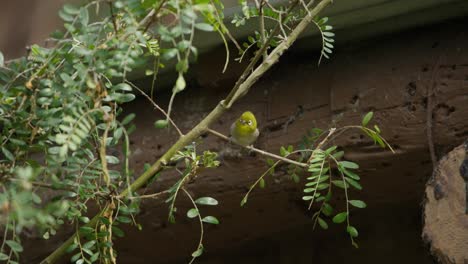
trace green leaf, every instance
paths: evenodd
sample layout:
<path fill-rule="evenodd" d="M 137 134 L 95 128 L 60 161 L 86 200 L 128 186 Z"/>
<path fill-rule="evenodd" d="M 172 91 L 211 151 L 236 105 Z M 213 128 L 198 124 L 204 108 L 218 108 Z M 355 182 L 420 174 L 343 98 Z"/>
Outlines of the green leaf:
<path fill-rule="evenodd" d="M 349 171 L 343 168 L 342 171 L 344 174 L 355 180 L 360 180 L 360 176 L 355 173 L 351 171 Z"/>
<path fill-rule="evenodd" d="M 339 165 L 344 168 L 354 169 L 358 169 L 359 167 L 359 165 L 353 162 L 347 161 L 342 161 L 338 162 Z"/>
<path fill-rule="evenodd" d="M 245 197 L 241 200 L 240 207 L 241 205 L 241 207 L 245 205 L 246 204 L 248 200 L 247 196 Z"/>
<path fill-rule="evenodd" d="M 156 121 L 155 120 L 154 126 L 159 129 L 166 128 L 168 125 L 168 121 L 166 120 L 161 119 Z"/>
<path fill-rule="evenodd" d="M 329 176 L 327 175 L 323 175 L 319 178 L 321 179 L 318 181 L 319 183 L 323 183 L 323 182 L 328 180 L 329 178 Z M 317 179 L 317 180 L 310 182 L 308 182 L 305 186 L 309 187 L 310 186 L 315 186 L 317 184 L 318 177 L 317 177 L 313 179 Z"/>
<path fill-rule="evenodd" d="M 216 217 L 212 216 L 207 216 L 203 218 L 202 221 L 210 224 L 215 224 L 215 225 L 219 224 L 219 220 Z"/>
<path fill-rule="evenodd" d="M 124 223 L 131 223 L 132 221 L 129 217 L 123 216 L 119 216 L 115 219 L 119 222 Z"/>
<path fill-rule="evenodd" d="M 330 154 L 331 153 L 335 150 L 336 150 L 337 146 L 333 146 L 331 147 L 326 150 L 325 151 L 326 154 Z"/>
<path fill-rule="evenodd" d="M 80 218 L 79 216 L 79 220 L 83 223 L 85 223 L 85 224 L 89 222 L 91 220 L 89 218 L 85 216 L 81 216 Z"/>
<path fill-rule="evenodd" d="M 118 237 L 124 237 L 124 233 L 121 229 L 116 226 L 113 225 L 112 228 L 112 232 Z"/>
<path fill-rule="evenodd" d="M 261 188 L 265 188 L 265 181 L 262 177 L 259 182 L 259 187 Z"/>
<path fill-rule="evenodd" d="M 366 208 L 366 206 L 367 206 L 365 202 L 360 200 L 349 200 L 349 203 L 355 207 L 360 208 Z"/>
<path fill-rule="evenodd" d="M 169 49 L 167 49 L 163 51 L 162 59 L 163 58 L 165 60 L 169 60 L 177 55 L 178 51 L 177 49 L 173 48 Z"/>
<path fill-rule="evenodd" d="M 330 204 L 326 203 L 324 203 L 322 209 L 322 213 L 326 216 L 331 216 L 333 213 L 333 208 Z"/>
<path fill-rule="evenodd" d="M 106 161 L 110 164 L 117 164 L 119 163 L 119 159 L 117 157 L 108 155 L 106 157 Z"/>
<path fill-rule="evenodd" d="M 193 208 L 187 211 L 187 217 L 192 218 L 197 217 L 199 214 L 198 210 L 194 208 Z"/>
<path fill-rule="evenodd" d="M 66 249 L 66 253 L 70 253 L 74 251 L 78 246 L 78 244 L 74 243 L 72 244 Z"/>
<path fill-rule="evenodd" d="M 111 101 L 113 100 L 117 102 L 118 103 L 126 103 L 134 100 L 137 97 L 133 94 L 129 93 L 114 93 L 110 95 L 108 99 L 105 99 L 105 101 Z"/>
<path fill-rule="evenodd" d="M 0 252 L 0 260 L 7 260 L 9 258 L 8 255 L 5 254 Z"/>
<path fill-rule="evenodd" d="M 196 25 L 195 23 L 195 28 L 196 28 L 203 31 L 212 31 L 214 30 L 213 26 L 209 25 L 211 24 L 203 23 L 197 23 Z"/>
<path fill-rule="evenodd" d="M 317 22 L 320 24 L 326 24 L 328 20 L 328 17 L 324 17 L 322 18 Z"/>
<path fill-rule="evenodd" d="M 347 212 L 343 212 L 341 213 L 340 213 L 334 216 L 332 220 L 333 222 L 339 224 L 337 223 L 341 223 L 345 221 L 347 217 Z"/>
<path fill-rule="evenodd" d="M 380 128 L 376 125 L 374 125 L 374 128 L 377 133 L 381 133 L 381 132 Z"/>
<path fill-rule="evenodd" d="M 3 67 L 4 65 L 4 56 L 2 52 L 0 52 L 0 67 Z"/>
<path fill-rule="evenodd" d="M 78 8 L 70 4 L 65 4 L 63 7 L 63 9 L 66 13 L 74 15 L 78 14 L 81 11 Z"/>
<path fill-rule="evenodd" d="M 78 260 L 81 256 L 81 252 L 77 253 L 76 254 L 72 256 L 70 260 L 72 261 L 70 262 L 74 262 Z"/>
<path fill-rule="evenodd" d="M 347 231 L 350 235 L 350 236 L 354 238 L 357 237 L 358 237 L 358 232 L 356 228 L 352 226 L 347 226 Z"/>
<path fill-rule="evenodd" d="M 362 190 L 362 186 L 356 181 L 350 178 L 346 177 L 345 176 L 345 180 L 352 186 L 358 190 Z"/>
<path fill-rule="evenodd" d="M 2 152 L 8 160 L 13 161 L 15 160 L 15 158 L 13 154 L 7 149 L 4 147 L 2 147 Z"/>
<path fill-rule="evenodd" d="M 125 91 L 132 91 L 132 89 L 130 85 L 126 83 L 120 83 L 111 88 L 114 90 Z"/>
<path fill-rule="evenodd" d="M 283 157 L 287 156 L 289 153 L 289 151 L 283 146 L 281 146 L 280 151 L 280 155 Z"/>
<path fill-rule="evenodd" d="M 271 159 L 269 158 L 267 159 L 266 160 L 267 165 L 272 166 L 273 166 L 275 162 Z"/>
<path fill-rule="evenodd" d="M 83 245 L 83 248 L 89 249 L 93 247 L 96 243 L 96 240 L 92 240 L 87 242 Z"/>
<path fill-rule="evenodd" d="M 89 22 L 89 16 L 88 9 L 84 7 L 83 6 L 80 10 L 80 15 L 79 13 L 80 19 L 80 20 L 83 26 L 87 26 Z"/>
<path fill-rule="evenodd" d="M 339 151 L 332 154 L 332 156 L 337 160 L 341 159 L 344 155 L 344 151 Z"/>
<path fill-rule="evenodd" d="M 345 188 L 345 183 L 341 180 L 333 180 L 332 183 L 336 186 L 343 189 L 350 187 L 349 186 L 346 182 L 346 186 Z"/>
<path fill-rule="evenodd" d="M 74 20 L 73 16 L 72 16 L 68 14 L 62 10 L 59 11 L 59 16 L 66 22 L 72 22 Z M 71 24 L 66 24 L 69 25 Z"/>
<path fill-rule="evenodd" d="M 186 86 L 186 82 L 182 73 L 179 73 L 178 79 L 176 81 L 175 85 L 173 89 L 173 92 L 176 93 L 180 92 L 184 90 Z"/>
<path fill-rule="evenodd" d="M 297 174 L 293 174 L 292 177 L 292 178 L 295 183 L 299 183 L 300 181 L 300 179 L 298 175 Z"/>
<path fill-rule="evenodd" d="M 326 230 L 327 228 L 328 230 L 328 225 L 325 220 L 321 219 L 323 218 L 318 217 L 318 222 L 322 229 Z"/>
<path fill-rule="evenodd" d="M 365 126 L 367 125 L 372 118 L 373 116 L 373 112 L 371 111 L 372 112 L 368 112 L 364 117 L 362 121 L 362 125 Z"/>
<path fill-rule="evenodd" d="M 202 205 L 218 205 L 218 201 L 215 199 L 211 197 L 202 197 L 195 200 L 195 203 Z"/>
<path fill-rule="evenodd" d="M 21 252 L 23 251 L 23 247 L 17 242 L 13 240 L 6 240 L 5 242 L 13 251 L 17 252 Z"/>
<path fill-rule="evenodd" d="M 79 231 L 80 233 L 85 235 L 86 234 L 90 234 L 90 233 L 94 232 L 94 229 L 90 227 L 84 226 L 83 226 L 79 228 Z"/>
<path fill-rule="evenodd" d="M 305 201 L 311 200 L 315 197 L 311 196 L 304 196 L 301 198 Z"/>
<path fill-rule="evenodd" d="M 203 247 L 201 244 L 198 249 L 192 253 L 192 257 L 196 258 L 197 257 L 201 256 L 203 252 Z"/>

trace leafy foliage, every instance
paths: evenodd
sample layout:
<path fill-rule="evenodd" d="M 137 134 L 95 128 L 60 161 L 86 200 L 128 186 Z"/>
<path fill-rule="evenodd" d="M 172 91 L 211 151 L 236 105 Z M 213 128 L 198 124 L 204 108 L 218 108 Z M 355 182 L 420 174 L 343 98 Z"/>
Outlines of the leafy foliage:
<path fill-rule="evenodd" d="M 0 58 L 0 116 L 1 148 L 0 161 L 3 191 L 0 196 L 2 207 L 2 223 L 6 228 L 7 234 L 4 238 L 8 247 L 2 247 L 0 257 L 11 263 L 18 261 L 21 250 L 19 236 L 24 227 L 36 227 L 42 230 L 46 239 L 56 233 L 56 229 L 65 223 L 73 223 L 83 236 L 75 238 L 72 251 L 79 249 L 80 253 L 72 256 L 72 262 L 91 263 L 103 258 L 114 260 L 111 243 L 112 235 L 123 234 L 117 224 L 132 222 L 123 208 L 131 208 L 130 215 L 134 214 L 138 209 L 134 199 L 123 199 L 113 200 L 113 206 L 105 205 L 108 198 L 128 188 L 131 177 L 128 161 L 130 153 L 128 136 L 136 128 L 131 124 L 134 114 L 123 117 L 121 105 L 134 100 L 136 96 L 128 77 L 131 72 L 141 68 L 149 60 L 157 61 L 157 68 L 172 64 L 180 76 L 175 84 L 174 93 L 181 92 L 185 87 L 184 75 L 189 68 L 189 60 L 197 57 L 198 51 L 193 44 L 194 35 L 199 31 L 211 31 L 223 21 L 216 19 L 216 26 L 202 21 L 206 16 L 216 17 L 221 5 L 204 1 L 181 1 L 131 0 L 107 2 L 96 0 L 82 6 L 66 5 L 58 12 L 64 23 L 65 32 L 56 31 L 51 35 L 52 49 L 33 45 L 28 57 L 12 61 L 5 67 L 2 54 Z M 90 221 L 86 216 L 88 200 L 93 200 L 103 209 L 107 208 L 107 215 L 94 224 L 102 226 L 101 231 L 79 226 Z M 176 13 L 176 23 L 156 23 L 160 18 Z M 50 201 L 41 199 L 46 192 L 44 188 L 52 189 L 56 196 Z M 108 14 L 95 16 L 103 4 L 109 5 Z M 107 153 L 119 146 L 124 147 L 118 157 Z M 214 164 L 213 155 L 205 154 L 202 162 Z M 93 239 L 95 234 L 108 242 Z M 123 170 L 116 170 L 120 164 Z M 128 191 L 128 197 L 135 195 Z"/>
<path fill-rule="evenodd" d="M 331 218 L 332 222 L 336 224 L 346 222 L 346 231 L 349 235 L 352 243 L 356 248 L 358 246 L 354 239 L 358 236 L 358 230 L 350 224 L 350 210 L 349 205 L 359 209 L 365 208 L 367 206 L 365 202 L 360 200 L 350 200 L 349 193 L 351 189 L 359 191 L 363 189 L 360 183 L 360 177 L 355 170 L 359 169 L 359 164 L 343 159 L 345 152 L 337 149 L 339 147 L 335 145 L 322 150 L 322 147 L 329 143 L 331 136 L 352 128 L 359 129 L 365 133 L 377 143 L 383 147 L 391 147 L 380 135 L 380 130 L 373 130 L 366 127 L 372 118 L 374 112 L 369 112 L 364 117 L 362 121 L 362 126 L 346 126 L 339 129 L 333 128 L 329 130 L 327 136 L 321 129 L 314 129 L 307 132 L 302 141 L 299 149 L 295 151 L 293 146 L 283 147 L 280 148 L 280 155 L 285 158 L 289 158 L 292 154 L 301 153 L 297 162 L 302 162 L 301 167 L 290 162 L 288 169 L 288 173 L 296 183 L 300 182 L 298 172 L 304 174 L 303 166 L 305 168 L 306 180 L 305 185 L 303 190 L 304 194 L 302 198 L 308 205 L 308 209 L 311 210 L 314 203 L 319 203 L 319 208 L 313 215 L 314 226 L 318 223 L 321 228 L 328 229 L 327 218 Z M 242 200 L 241 205 L 246 203 L 249 195 L 257 184 L 264 189 L 264 178 L 268 173 L 272 175 L 275 168 L 282 160 L 275 162 L 267 160 L 269 168 L 251 187 Z M 332 204 L 333 193 L 335 195 L 334 187 L 343 190 L 345 198 L 345 206 L 346 210 L 342 212 L 336 212 L 336 206 Z"/>
<path fill-rule="evenodd" d="M 322 36 L 322 48 L 320 57 L 318 61 L 319 65 L 323 57 L 329 59 L 329 55 L 331 55 L 333 51 L 334 45 L 335 40 L 334 39 L 335 34 L 330 31 L 334 28 L 330 25 L 327 25 L 328 19 L 328 17 L 318 18 L 318 17 L 314 19 L 315 26 L 316 25 L 320 32 Z"/>
<path fill-rule="evenodd" d="M 157 129 L 175 128 L 182 139 L 186 137 L 171 118 L 172 106 L 176 96 L 190 86 L 187 78 L 191 63 L 197 60 L 199 50 L 194 41 L 199 31 L 212 32 L 220 36 L 226 48 L 225 70 L 230 59 L 228 40 L 237 46 L 239 63 L 251 52 L 257 55 L 250 61 L 254 67 L 260 50 L 265 61 L 271 49 L 284 43 L 303 18 L 309 15 L 312 2 L 295 1 L 273 6 L 267 1 L 260 0 L 251 5 L 244 0 L 239 2 L 243 14 L 236 14 L 231 22 L 240 27 L 252 19 L 261 21 L 260 28 L 240 46 L 224 24 L 223 4 L 218 0 L 117 0 L 113 1 L 91 0 L 80 6 L 67 4 L 58 12 L 66 30 L 53 32 L 49 47 L 32 45 L 28 56 L 7 63 L 0 52 L 0 186 L 0 221 L 4 229 L 3 243 L 0 249 L 0 260 L 9 263 L 18 263 L 23 250 L 21 235 L 25 228 L 37 229 L 45 239 L 51 239 L 64 224 L 75 227 L 76 233 L 56 255 L 69 253 L 73 263 L 117 263 L 117 253 L 113 247 L 114 240 L 125 236 L 121 226 L 129 224 L 143 229 L 134 219 L 139 210 L 141 199 L 168 195 L 166 201 L 169 205 L 169 221 L 174 223 L 177 212 L 176 202 L 181 192 L 191 201 L 192 207 L 185 213 L 189 218 L 198 219 L 200 226 L 200 238 L 198 246 L 192 254 L 192 262 L 204 252 L 203 229 L 205 224 L 219 225 L 220 221 L 214 216 L 201 214 L 203 206 L 218 206 L 218 200 L 208 196 L 195 199 L 187 189 L 187 183 L 194 181 L 202 169 L 218 167 L 217 153 L 207 150 L 197 153 L 196 144 L 187 143 L 161 159 L 162 169 L 158 170 L 146 165 L 144 174 L 152 178 L 145 184 L 154 183 L 164 170 L 176 171 L 181 177 L 168 189 L 155 194 L 143 195 L 134 192 L 144 184 L 134 177 L 129 161 L 131 153 L 129 136 L 136 129 L 132 122 L 136 114 L 123 115 L 123 106 L 134 100 L 140 91 L 165 118 L 153 122 Z M 367 205 L 361 200 L 348 200 L 347 188 L 362 189 L 356 172 L 357 164 L 342 159 L 343 152 L 334 147 L 323 150 L 314 143 L 324 135 L 324 131 L 314 130 L 304 138 L 302 146 L 296 151 L 293 146 L 282 147 L 279 152 L 284 160 L 299 152 L 300 158 L 288 166 L 288 173 L 295 182 L 300 182 L 301 175 L 308 173 L 304 199 L 310 203 L 321 202 L 321 207 L 314 217 L 322 228 L 329 228 L 326 220 L 334 215 L 332 221 L 339 223 L 347 221 L 347 231 L 352 239 L 358 236 L 358 230 L 350 225 L 348 205 L 362 209 Z M 166 111 L 155 103 L 155 86 L 160 69 L 170 69 L 177 74 Z M 333 47 L 333 33 L 325 18 L 314 20 L 322 35 L 323 43 L 321 55 L 327 58 Z M 347 211 L 336 214 L 331 204 L 331 190 L 333 186 L 343 188 L 346 195 Z M 142 72 L 153 77 L 150 96 L 131 81 L 134 72 Z M 366 115 L 360 129 L 382 146 L 389 145 L 380 135 L 380 129 L 376 126 L 372 129 L 366 127 L 373 115 Z M 267 160 L 270 167 L 253 185 L 240 204 L 245 204 L 250 193 L 256 185 L 266 189 L 265 177 L 274 174 L 280 160 Z M 90 203 L 99 208 L 101 212 L 91 219 L 87 208 Z"/>

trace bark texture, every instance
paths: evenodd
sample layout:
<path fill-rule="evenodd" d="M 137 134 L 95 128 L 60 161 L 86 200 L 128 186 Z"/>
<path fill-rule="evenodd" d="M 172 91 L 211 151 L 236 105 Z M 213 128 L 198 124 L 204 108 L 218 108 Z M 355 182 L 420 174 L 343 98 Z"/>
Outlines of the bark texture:
<path fill-rule="evenodd" d="M 426 198 L 424 214 L 424 222 L 423 237 L 425 241 L 429 243 L 432 253 L 436 256 L 440 263 L 468 263 L 468 215 L 465 210 L 467 206 L 466 201 L 465 182 L 460 174 L 460 169 L 464 160 L 466 159 L 466 147 L 463 145 L 456 148 L 441 159 L 432 179 L 431 178 L 426 187 Z"/>

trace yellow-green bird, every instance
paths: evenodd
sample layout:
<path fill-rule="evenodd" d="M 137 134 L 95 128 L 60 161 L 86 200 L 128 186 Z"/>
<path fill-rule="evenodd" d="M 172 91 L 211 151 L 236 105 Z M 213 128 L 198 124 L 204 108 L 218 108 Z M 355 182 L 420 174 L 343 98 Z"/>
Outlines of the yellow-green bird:
<path fill-rule="evenodd" d="M 253 113 L 249 111 L 245 111 L 231 126 L 230 132 L 233 141 L 243 146 L 247 146 L 251 145 L 257 139 L 259 135 L 259 131 L 257 128 L 257 122 L 255 117 Z"/>

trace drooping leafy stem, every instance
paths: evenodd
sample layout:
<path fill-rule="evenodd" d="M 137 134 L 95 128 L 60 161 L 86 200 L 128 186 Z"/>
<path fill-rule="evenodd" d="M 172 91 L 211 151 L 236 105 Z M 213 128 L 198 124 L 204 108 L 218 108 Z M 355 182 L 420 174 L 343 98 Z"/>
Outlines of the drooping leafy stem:
<path fill-rule="evenodd" d="M 324 17 L 322 18 L 318 18 L 314 19 L 314 23 L 317 27 L 320 32 L 322 41 L 322 47 L 319 60 L 318 61 L 319 66 L 323 56 L 328 59 L 329 59 L 329 54 L 332 54 L 332 51 L 334 47 L 333 43 L 335 42 L 334 38 L 332 38 L 336 35 L 330 31 L 334 28 L 330 25 L 325 24 L 328 22 L 328 17 Z"/>
<path fill-rule="evenodd" d="M 204 230 L 202 218 L 199 210 L 197 205 L 192 197 L 189 192 L 182 187 L 183 192 L 184 192 L 191 202 L 194 207 L 194 209 L 192 209 L 187 212 L 187 216 L 191 218 L 196 217 L 198 218 L 200 227 L 200 236 L 197 248 L 192 254 L 192 258 L 190 262 L 188 263 L 193 263 L 193 261 L 203 253 L 203 248 L 204 250 L 203 244 Z"/>
<path fill-rule="evenodd" d="M 243 206 L 247 203 L 248 199 L 248 197 L 251 192 L 257 185 L 257 184 L 262 183 L 261 186 L 264 186 L 264 178 L 269 172 L 274 170 L 274 168 L 282 161 L 278 160 L 265 171 L 250 187 L 249 189 L 242 199 L 240 205 Z"/>

